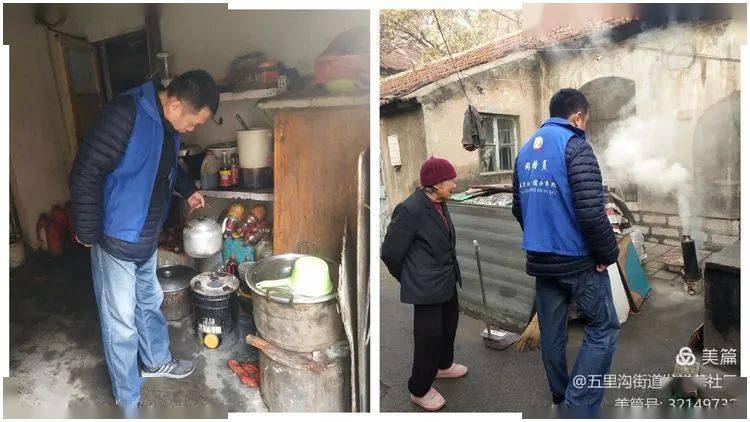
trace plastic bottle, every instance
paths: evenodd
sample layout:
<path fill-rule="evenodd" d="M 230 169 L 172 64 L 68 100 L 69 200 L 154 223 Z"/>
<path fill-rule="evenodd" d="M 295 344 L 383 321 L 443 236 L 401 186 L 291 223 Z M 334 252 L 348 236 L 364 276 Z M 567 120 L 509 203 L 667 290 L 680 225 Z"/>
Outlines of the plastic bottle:
<path fill-rule="evenodd" d="M 219 188 L 219 163 L 217 157 L 215 157 L 212 151 L 208 150 L 204 159 L 201 165 L 201 187 L 205 190 L 214 190 Z"/>
<path fill-rule="evenodd" d="M 233 154 L 232 157 L 231 168 L 232 186 L 239 187 L 240 183 L 240 169 L 238 161 L 238 157 L 237 154 Z"/>

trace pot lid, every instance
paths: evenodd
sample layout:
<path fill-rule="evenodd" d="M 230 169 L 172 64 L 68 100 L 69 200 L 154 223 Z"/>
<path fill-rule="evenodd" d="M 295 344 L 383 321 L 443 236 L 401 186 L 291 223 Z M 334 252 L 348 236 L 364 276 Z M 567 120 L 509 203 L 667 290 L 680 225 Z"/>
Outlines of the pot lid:
<path fill-rule="evenodd" d="M 198 155 L 202 154 L 204 151 L 202 147 L 196 144 L 190 144 L 182 143 L 181 145 L 179 154 L 181 157 Z"/>
<path fill-rule="evenodd" d="M 182 265 L 170 265 L 157 268 L 157 277 L 164 293 L 168 293 L 184 289 L 188 287 L 191 279 L 198 273 L 193 268 Z"/>
<path fill-rule="evenodd" d="M 206 272 L 193 277 L 190 283 L 191 290 L 196 293 L 201 295 L 214 297 L 217 296 L 223 296 L 235 292 L 239 285 L 239 280 L 233 275 L 223 272 Z"/>

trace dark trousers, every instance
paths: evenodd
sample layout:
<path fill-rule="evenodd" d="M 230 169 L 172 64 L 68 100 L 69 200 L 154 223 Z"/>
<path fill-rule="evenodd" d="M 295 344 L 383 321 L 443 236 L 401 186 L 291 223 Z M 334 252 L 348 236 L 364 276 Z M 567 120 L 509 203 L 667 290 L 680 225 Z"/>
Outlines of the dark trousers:
<path fill-rule="evenodd" d="M 414 396 L 422 397 L 429 391 L 437 373 L 438 369 L 446 369 L 452 366 L 454 354 L 454 344 L 459 314 L 459 310 L 457 293 L 455 291 L 452 298 L 447 302 L 441 304 L 421 305 L 414 305 L 414 359 L 411 376 L 408 383 L 409 390 Z"/>
<path fill-rule="evenodd" d="M 612 298 L 609 275 L 606 271 L 600 273 L 592 269 L 563 277 L 536 277 L 536 308 L 540 326 L 542 358 L 552 394 L 556 401 L 563 400 L 562 405 L 566 407 L 600 407 L 604 395 L 603 378 L 609 371 L 620 327 Z M 568 310 L 571 300 L 576 302 L 586 318 L 584 339 L 571 374 L 568 373 L 566 353 Z"/>

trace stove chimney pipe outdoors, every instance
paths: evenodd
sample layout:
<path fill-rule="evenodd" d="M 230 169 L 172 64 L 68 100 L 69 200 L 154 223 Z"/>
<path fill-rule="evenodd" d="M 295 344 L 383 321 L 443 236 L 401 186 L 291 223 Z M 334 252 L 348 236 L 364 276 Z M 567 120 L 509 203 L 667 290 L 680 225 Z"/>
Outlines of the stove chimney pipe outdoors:
<path fill-rule="evenodd" d="M 683 239 L 681 242 L 681 246 L 684 264 L 683 275 L 683 279 L 685 284 L 685 288 L 689 295 L 694 295 L 696 292 L 695 287 L 695 283 L 699 281 L 701 278 L 700 268 L 698 262 L 695 242 L 690 235 L 683 235 Z"/>

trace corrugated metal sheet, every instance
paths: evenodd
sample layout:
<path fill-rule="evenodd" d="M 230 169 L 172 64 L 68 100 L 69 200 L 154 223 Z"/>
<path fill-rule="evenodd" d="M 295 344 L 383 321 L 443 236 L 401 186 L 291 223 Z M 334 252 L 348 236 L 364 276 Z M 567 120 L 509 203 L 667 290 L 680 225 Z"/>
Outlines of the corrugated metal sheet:
<path fill-rule="evenodd" d="M 490 321 L 503 329 L 519 332 L 528 324 L 535 292 L 534 278 L 525 274 L 525 252 L 520 248 L 522 232 L 509 207 L 481 206 L 450 202 L 449 209 L 456 230 L 457 240 L 457 254 L 463 281 L 463 289 L 459 289 L 459 301 L 462 309 L 469 314 L 478 315 L 482 312 L 482 300 L 473 240 L 479 241 Z"/>

